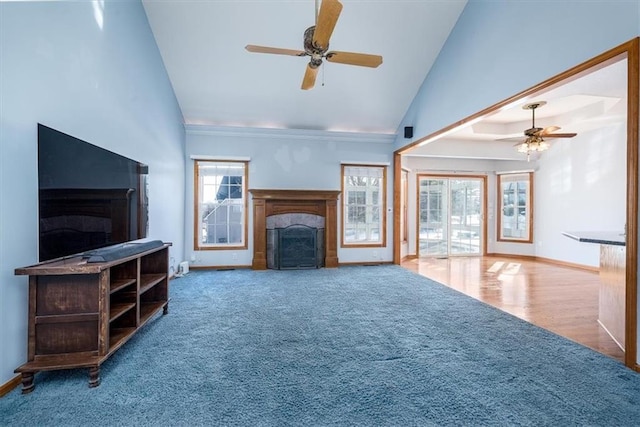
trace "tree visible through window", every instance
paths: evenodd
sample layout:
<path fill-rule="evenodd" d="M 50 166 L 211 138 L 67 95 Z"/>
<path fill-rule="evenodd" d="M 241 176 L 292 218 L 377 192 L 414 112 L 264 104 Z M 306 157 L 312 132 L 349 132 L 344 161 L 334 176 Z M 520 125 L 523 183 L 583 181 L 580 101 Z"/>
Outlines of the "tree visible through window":
<path fill-rule="evenodd" d="M 342 245 L 384 246 L 386 222 L 385 208 L 386 190 L 386 167 L 377 166 L 343 165 L 342 170 L 342 221 Z"/>
<path fill-rule="evenodd" d="M 195 240 L 194 245 L 195 249 L 229 249 L 246 248 L 246 186 L 247 166 L 246 162 L 237 162 L 198 160 L 195 162 L 196 186 L 195 191 L 196 201 L 195 228 L 194 232 Z"/>

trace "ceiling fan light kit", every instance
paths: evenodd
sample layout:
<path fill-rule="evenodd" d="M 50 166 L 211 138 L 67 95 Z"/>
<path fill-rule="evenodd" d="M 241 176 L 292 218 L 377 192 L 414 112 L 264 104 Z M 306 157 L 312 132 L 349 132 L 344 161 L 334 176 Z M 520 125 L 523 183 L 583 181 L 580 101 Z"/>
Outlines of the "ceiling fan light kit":
<path fill-rule="evenodd" d="M 522 153 L 537 152 L 541 152 L 546 150 L 550 148 L 550 144 L 539 137 L 531 137 L 518 145 L 517 151 Z"/>
<path fill-rule="evenodd" d="M 526 138 L 523 142 L 516 144 L 517 150 L 519 152 L 527 155 L 527 161 L 531 160 L 529 155 L 533 152 L 541 152 L 550 148 L 550 144 L 544 140 L 544 137 L 551 138 L 571 138 L 576 136 L 576 133 L 565 133 L 561 134 L 552 133 L 561 128 L 557 126 L 553 126 L 542 128 L 535 126 L 535 110 L 540 107 L 546 105 L 546 101 L 539 101 L 527 104 L 526 104 L 521 108 L 532 111 L 532 127 L 523 131 Z"/>
<path fill-rule="evenodd" d="M 338 0 L 324 0 L 316 14 L 316 25 L 310 27 L 305 30 L 303 41 L 304 51 L 252 45 L 248 45 L 244 48 L 251 53 L 263 53 L 296 56 L 309 56 L 310 60 L 305 71 L 301 88 L 307 90 L 314 87 L 318 69 L 322 62 L 323 58 L 330 62 L 374 68 L 378 67 L 382 62 L 382 57 L 378 55 L 336 51 L 328 51 L 330 38 L 342 10 L 343 6 Z M 318 0 L 316 0 L 316 12 L 318 9 Z"/>

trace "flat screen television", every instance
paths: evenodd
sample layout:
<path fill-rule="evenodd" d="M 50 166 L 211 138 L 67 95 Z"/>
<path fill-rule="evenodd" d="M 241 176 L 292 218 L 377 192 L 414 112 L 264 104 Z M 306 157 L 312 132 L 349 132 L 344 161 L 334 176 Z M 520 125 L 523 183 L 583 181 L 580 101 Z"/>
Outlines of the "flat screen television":
<path fill-rule="evenodd" d="M 49 260 L 147 237 L 148 220 L 147 177 L 148 169 L 144 164 L 107 150 L 38 123 L 39 243 L 39 262 Z"/>

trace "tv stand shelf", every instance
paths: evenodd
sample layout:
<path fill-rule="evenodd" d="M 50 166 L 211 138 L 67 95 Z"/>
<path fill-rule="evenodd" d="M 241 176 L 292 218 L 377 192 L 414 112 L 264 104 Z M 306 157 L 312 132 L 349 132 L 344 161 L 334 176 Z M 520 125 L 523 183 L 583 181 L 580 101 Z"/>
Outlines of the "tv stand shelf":
<path fill-rule="evenodd" d="M 22 374 L 23 394 L 29 393 L 35 389 L 34 375 L 41 371 L 80 368 L 89 368 L 89 387 L 97 387 L 100 383 L 100 365 L 124 344 L 157 313 L 167 314 L 169 301 L 168 252 L 169 242 L 160 246 L 112 261 L 89 263 L 80 254 L 48 261 L 36 265 L 15 269 L 15 275 L 29 275 L 28 361 L 14 371 Z"/>

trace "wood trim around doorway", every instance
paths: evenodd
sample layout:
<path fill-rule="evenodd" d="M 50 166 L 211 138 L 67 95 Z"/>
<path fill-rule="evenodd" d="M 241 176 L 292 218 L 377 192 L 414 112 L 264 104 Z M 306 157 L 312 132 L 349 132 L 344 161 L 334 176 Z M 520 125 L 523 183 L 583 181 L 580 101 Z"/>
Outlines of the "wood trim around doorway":
<path fill-rule="evenodd" d="M 626 272 L 625 337 L 626 343 L 625 366 L 640 372 L 640 366 L 637 362 L 637 325 L 638 317 L 637 312 L 638 294 L 637 290 L 638 240 L 638 219 L 639 181 L 638 160 L 640 97 L 640 38 L 635 38 L 525 90 L 433 133 L 417 139 L 411 143 L 394 151 L 394 228 L 393 232 L 394 264 L 400 264 L 400 237 L 399 228 L 400 202 L 399 198 L 400 186 L 400 171 L 402 163 L 402 156 L 413 148 L 437 139 L 474 120 L 478 120 L 526 97 L 538 95 L 622 60 L 627 60 L 627 196 L 626 222 L 627 230 L 626 255 Z"/>
<path fill-rule="evenodd" d="M 627 174 L 626 246 L 625 291 L 626 295 L 625 302 L 625 365 L 640 372 L 640 367 L 637 362 L 637 276 L 638 254 L 638 220 L 637 216 L 638 208 L 638 161 L 640 85 L 640 63 L 639 38 L 636 38 L 626 44 L 627 70 Z"/>

